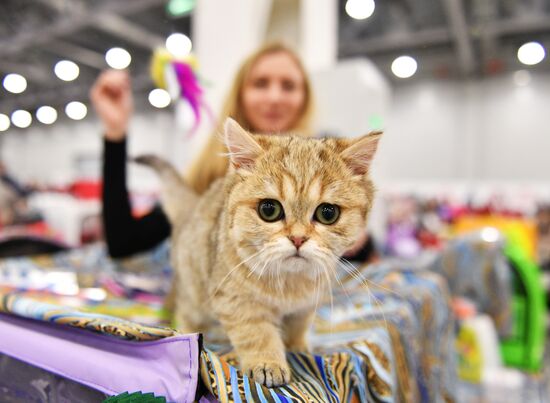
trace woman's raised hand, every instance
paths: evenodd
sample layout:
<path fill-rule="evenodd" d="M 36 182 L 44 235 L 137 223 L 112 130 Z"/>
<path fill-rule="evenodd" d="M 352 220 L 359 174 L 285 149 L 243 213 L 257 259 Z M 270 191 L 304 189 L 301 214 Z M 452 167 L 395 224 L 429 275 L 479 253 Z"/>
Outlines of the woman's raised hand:
<path fill-rule="evenodd" d="M 108 70 L 101 73 L 94 84 L 90 92 L 90 96 L 92 103 L 104 126 L 104 135 L 107 140 L 114 141 L 121 141 L 125 138 L 128 128 L 130 117 L 133 111 L 133 99 L 130 82 L 130 78 L 127 71 Z"/>

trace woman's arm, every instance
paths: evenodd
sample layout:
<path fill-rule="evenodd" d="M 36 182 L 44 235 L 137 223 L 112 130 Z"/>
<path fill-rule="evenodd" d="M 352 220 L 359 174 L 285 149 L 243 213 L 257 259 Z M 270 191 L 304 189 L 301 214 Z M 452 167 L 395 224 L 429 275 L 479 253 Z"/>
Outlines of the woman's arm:
<path fill-rule="evenodd" d="M 371 261 L 377 257 L 377 252 L 371 235 L 370 235 L 365 231 L 356 242 L 354 246 L 343 255 L 344 258 L 351 261 L 366 263 Z"/>
<path fill-rule="evenodd" d="M 104 128 L 103 191 L 102 195 L 104 232 L 109 254 L 114 257 L 123 257 L 149 249 L 168 237 L 170 233 L 170 226 L 164 213 L 158 208 L 141 218 L 137 219 L 132 214 L 126 182 L 126 135 L 131 114 L 133 110 L 133 100 L 129 76 L 126 71 L 109 70 L 101 73 L 90 92 L 90 97 Z"/>
<path fill-rule="evenodd" d="M 171 227 L 166 216 L 160 208 L 156 208 L 148 214 L 138 219 L 132 215 L 128 192 L 126 184 L 126 140 L 115 142 L 105 139 L 104 144 L 103 183 L 102 201 L 103 205 L 103 221 L 105 237 L 109 253 L 113 257 L 123 257 L 148 250 L 170 236 Z"/>

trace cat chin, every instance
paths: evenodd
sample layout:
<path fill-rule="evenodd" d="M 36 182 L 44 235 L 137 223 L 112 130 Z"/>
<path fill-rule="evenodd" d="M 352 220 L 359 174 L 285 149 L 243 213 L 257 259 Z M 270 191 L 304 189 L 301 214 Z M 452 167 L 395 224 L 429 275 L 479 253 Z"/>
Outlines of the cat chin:
<path fill-rule="evenodd" d="M 303 266 L 310 265 L 310 263 L 308 259 L 302 256 L 296 255 L 292 255 L 294 256 L 290 256 L 283 259 L 283 264 L 289 267 L 297 266 L 295 267 L 297 268 L 302 268 Z"/>
<path fill-rule="evenodd" d="M 314 262 L 310 259 L 306 257 L 294 255 L 283 258 L 279 266 L 282 273 L 291 274 L 305 274 L 313 278 L 317 276 L 318 272 L 317 268 Z"/>

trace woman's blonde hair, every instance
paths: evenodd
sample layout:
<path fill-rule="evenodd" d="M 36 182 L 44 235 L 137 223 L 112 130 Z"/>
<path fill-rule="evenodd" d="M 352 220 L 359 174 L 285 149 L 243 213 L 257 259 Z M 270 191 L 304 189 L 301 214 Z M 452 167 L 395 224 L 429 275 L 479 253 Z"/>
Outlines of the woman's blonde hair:
<path fill-rule="evenodd" d="M 264 46 L 248 57 L 241 66 L 237 73 L 223 107 L 221 115 L 217 125 L 200 154 L 191 167 L 186 176 L 187 182 L 197 193 L 201 194 L 206 191 L 212 182 L 218 178 L 224 176 L 228 167 L 228 158 L 224 155 L 227 151 L 226 147 L 219 138 L 219 133 L 223 132 L 223 124 L 227 116 L 234 119 L 245 129 L 252 130 L 246 118 L 242 105 L 242 91 L 246 80 L 252 68 L 261 57 L 269 54 L 283 52 L 289 55 L 294 61 L 301 72 L 303 77 L 305 96 L 300 118 L 291 129 L 292 133 L 307 136 L 311 135 L 312 130 L 311 125 L 313 110 L 313 97 L 310 80 L 300 59 L 295 52 L 285 45 L 278 43 L 273 43 Z"/>

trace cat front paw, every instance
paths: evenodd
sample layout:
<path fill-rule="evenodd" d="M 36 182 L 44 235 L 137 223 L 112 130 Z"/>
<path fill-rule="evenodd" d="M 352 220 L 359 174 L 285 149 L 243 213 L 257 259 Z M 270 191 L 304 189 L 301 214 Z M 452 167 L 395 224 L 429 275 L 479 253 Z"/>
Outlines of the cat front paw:
<path fill-rule="evenodd" d="M 264 362 L 250 365 L 244 368 L 244 372 L 255 381 L 268 387 L 275 387 L 287 384 L 290 382 L 291 376 L 291 372 L 287 363 L 271 362 Z"/>

